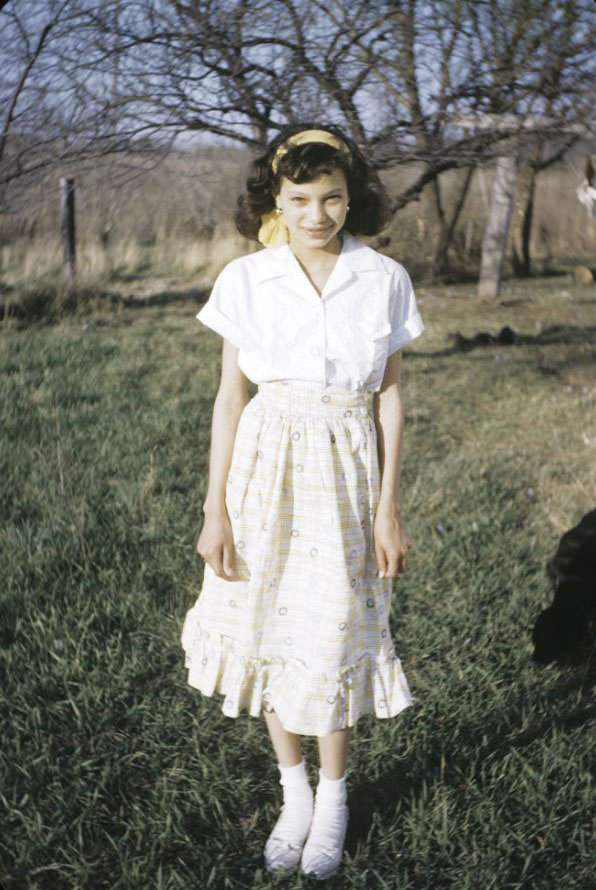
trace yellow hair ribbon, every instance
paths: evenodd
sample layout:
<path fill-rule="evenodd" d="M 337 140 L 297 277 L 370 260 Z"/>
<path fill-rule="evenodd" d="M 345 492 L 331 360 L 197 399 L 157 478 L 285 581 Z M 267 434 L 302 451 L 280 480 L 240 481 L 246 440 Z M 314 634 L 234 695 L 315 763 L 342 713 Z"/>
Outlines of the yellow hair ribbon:
<path fill-rule="evenodd" d="M 289 235 L 287 226 L 282 216 L 274 210 L 262 216 L 261 217 L 261 225 L 257 236 L 260 243 L 267 247 L 277 247 L 289 243 Z"/>
<path fill-rule="evenodd" d="M 281 159 L 287 152 L 290 146 L 301 145 L 308 143 L 323 143 L 329 145 L 344 154 L 351 155 L 350 150 L 345 142 L 327 131 L 316 129 L 302 131 L 290 137 L 278 147 L 271 163 L 273 174 L 277 172 L 278 164 Z"/>
<path fill-rule="evenodd" d="M 273 174 L 277 172 L 279 161 L 287 152 L 290 146 L 301 145 L 308 143 L 321 143 L 329 145 L 344 154 L 351 156 L 351 151 L 344 141 L 325 130 L 314 129 L 299 132 L 290 137 L 278 147 L 271 163 Z M 257 236 L 260 243 L 267 247 L 275 247 L 289 243 L 289 235 L 286 223 L 275 209 L 261 217 L 261 225 Z"/>

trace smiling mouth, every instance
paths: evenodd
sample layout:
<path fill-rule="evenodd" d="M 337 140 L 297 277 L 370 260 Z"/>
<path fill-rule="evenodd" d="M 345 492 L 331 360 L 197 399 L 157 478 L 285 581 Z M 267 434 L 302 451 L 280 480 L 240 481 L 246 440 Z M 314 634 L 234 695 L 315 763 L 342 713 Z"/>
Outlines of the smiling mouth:
<path fill-rule="evenodd" d="M 320 236 L 326 234 L 331 228 L 331 226 L 327 226 L 320 228 L 305 228 L 305 230 L 308 234 L 316 236 Z"/>

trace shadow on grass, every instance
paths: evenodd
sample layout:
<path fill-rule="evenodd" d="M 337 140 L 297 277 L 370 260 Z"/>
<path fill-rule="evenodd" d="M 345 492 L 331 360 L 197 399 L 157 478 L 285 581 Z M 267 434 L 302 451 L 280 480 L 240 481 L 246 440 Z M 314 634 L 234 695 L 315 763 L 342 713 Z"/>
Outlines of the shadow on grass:
<path fill-rule="evenodd" d="M 0 300 L 0 321 L 7 319 L 15 319 L 22 328 L 30 323 L 42 321 L 52 323 L 65 316 L 80 313 L 91 313 L 103 307 L 140 309 L 148 307 L 189 303 L 198 306 L 206 300 L 209 294 L 209 289 L 196 286 L 178 289 L 168 289 L 138 296 L 121 294 L 114 292 L 80 288 L 65 295 L 55 286 L 43 286 L 18 293 L 15 288 L 5 290 L 7 297 Z"/>
<path fill-rule="evenodd" d="M 485 332 L 480 332 L 472 337 L 466 337 L 457 332 L 448 335 L 453 341 L 453 345 L 433 352 L 426 352 L 418 350 L 408 351 L 408 357 L 428 358 L 441 357 L 470 352 L 475 350 L 493 346 L 498 346 L 507 348 L 519 346 L 539 346 L 560 345 L 584 343 L 593 343 L 596 338 L 596 326 L 581 327 L 573 325 L 555 325 L 545 328 L 540 334 L 534 335 L 519 334 L 508 327 L 503 328 L 495 335 Z"/>
<path fill-rule="evenodd" d="M 561 671 L 558 680 L 542 697 L 541 716 L 529 728 L 516 731 L 512 726 L 512 713 L 522 715 L 524 711 L 526 690 L 520 686 L 514 701 L 509 701 L 509 707 L 465 724 L 449 725 L 449 718 L 443 713 L 439 719 L 441 724 L 423 758 L 411 763 L 407 760 L 396 763 L 376 780 L 361 782 L 352 789 L 350 797 L 353 803 L 345 846 L 351 855 L 355 853 L 358 843 L 367 837 L 376 819 L 389 823 L 396 813 L 396 799 L 408 800 L 425 784 L 439 776 L 428 771 L 428 764 L 449 763 L 447 775 L 440 780 L 448 787 L 461 786 L 463 781 L 472 782 L 476 779 L 476 767 L 470 763 L 469 749 L 461 750 L 457 739 L 476 739 L 479 763 L 503 759 L 513 751 L 522 752 L 534 743 L 553 734 L 569 732 L 586 727 L 596 719 L 596 704 L 593 693 L 596 683 L 596 654 L 593 649 L 574 664 L 563 667 L 536 667 L 536 672 L 555 670 Z M 585 696 L 585 703 L 577 705 L 578 692 Z M 562 706 L 565 701 L 570 701 L 568 710 Z"/>
<path fill-rule="evenodd" d="M 147 278 L 150 271 L 150 263 L 144 263 L 136 268 L 134 271 L 127 270 L 124 266 L 113 268 L 109 275 L 109 281 L 115 283 L 131 283 L 141 281 Z"/>
<path fill-rule="evenodd" d="M 111 295 L 111 300 L 121 304 L 129 308 L 140 308 L 148 306 L 163 306 L 176 303 L 184 303 L 191 302 L 197 304 L 204 302 L 207 298 L 209 294 L 209 290 L 201 287 L 191 287 L 179 290 L 163 290 L 143 296 L 131 296 Z"/>
<path fill-rule="evenodd" d="M 428 260 L 420 260 L 416 256 L 404 257 L 401 260 L 408 270 L 413 279 L 424 286 L 436 285 L 441 286 L 464 285 L 478 285 L 479 275 L 480 255 L 474 264 L 469 266 L 458 265 L 456 262 L 443 272 L 433 273 Z M 501 285 L 508 285 L 519 282 L 531 284 L 542 279 L 550 279 L 568 277 L 570 273 L 569 268 L 547 266 L 543 268 L 537 268 L 529 274 L 509 274 L 501 279 Z M 384 253 L 387 245 L 381 244 L 376 246 L 373 242 L 372 246 Z M 579 264 L 580 260 L 571 260 L 569 264 L 571 268 Z"/>

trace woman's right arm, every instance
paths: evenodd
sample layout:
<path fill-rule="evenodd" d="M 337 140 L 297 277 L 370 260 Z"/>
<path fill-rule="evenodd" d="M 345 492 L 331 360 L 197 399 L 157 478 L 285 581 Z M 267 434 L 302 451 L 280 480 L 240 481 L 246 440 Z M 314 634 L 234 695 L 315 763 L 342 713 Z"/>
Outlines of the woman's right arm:
<path fill-rule="evenodd" d="M 241 413 L 249 400 L 247 378 L 239 368 L 237 360 L 238 350 L 230 341 L 223 338 L 221 378 L 212 413 L 208 487 L 203 509 L 205 519 L 196 546 L 197 551 L 219 577 L 234 581 L 234 544 L 231 526 L 225 503 L 226 488 L 236 432 Z"/>

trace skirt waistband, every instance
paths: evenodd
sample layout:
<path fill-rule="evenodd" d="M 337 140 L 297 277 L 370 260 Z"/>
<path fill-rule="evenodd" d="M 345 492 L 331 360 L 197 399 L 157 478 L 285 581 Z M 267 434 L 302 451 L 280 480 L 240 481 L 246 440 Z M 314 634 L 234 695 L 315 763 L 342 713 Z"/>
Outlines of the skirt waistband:
<path fill-rule="evenodd" d="M 288 411 L 294 414 L 301 413 L 326 414 L 336 412 L 342 412 L 347 409 L 355 409 L 364 414 L 370 410 L 371 404 L 371 395 L 366 389 L 348 390 L 342 387 L 301 380 L 276 380 L 259 383 L 257 396 L 269 406 L 278 410 Z"/>

